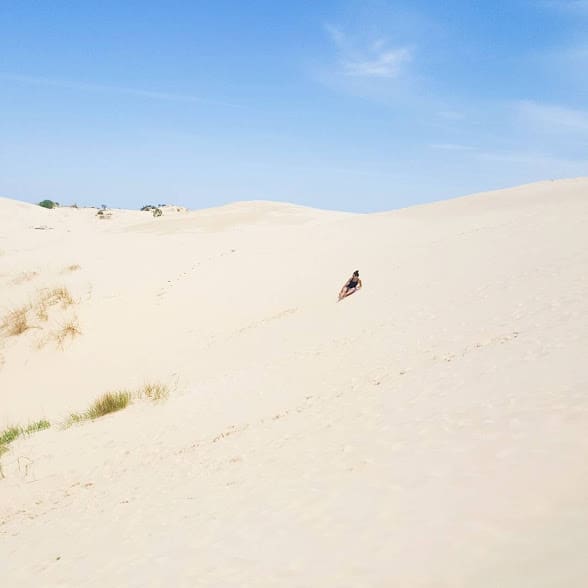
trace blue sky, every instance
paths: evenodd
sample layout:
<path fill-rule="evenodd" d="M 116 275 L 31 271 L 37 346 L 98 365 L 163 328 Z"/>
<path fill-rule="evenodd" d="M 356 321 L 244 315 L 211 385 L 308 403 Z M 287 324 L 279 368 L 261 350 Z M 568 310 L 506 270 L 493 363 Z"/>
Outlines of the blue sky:
<path fill-rule="evenodd" d="M 387 0 L 274 0 L 60 1 L 0 0 L 0 195 L 31 201 L 51 198 L 61 202 L 135 208 L 147 203 L 173 202 L 195 208 L 249 199 L 283 200 L 325 208 L 361 211 L 384 210 L 543 179 L 588 175 L 588 0 Z"/>

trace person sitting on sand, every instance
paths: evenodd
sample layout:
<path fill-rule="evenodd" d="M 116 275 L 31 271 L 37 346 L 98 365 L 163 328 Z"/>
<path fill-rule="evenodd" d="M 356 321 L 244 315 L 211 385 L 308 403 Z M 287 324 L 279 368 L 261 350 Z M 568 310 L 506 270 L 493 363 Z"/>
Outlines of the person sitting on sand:
<path fill-rule="evenodd" d="M 359 276 L 359 272 L 357 269 L 342 288 L 339 294 L 339 301 L 349 296 L 355 292 L 362 288 L 362 282 Z"/>

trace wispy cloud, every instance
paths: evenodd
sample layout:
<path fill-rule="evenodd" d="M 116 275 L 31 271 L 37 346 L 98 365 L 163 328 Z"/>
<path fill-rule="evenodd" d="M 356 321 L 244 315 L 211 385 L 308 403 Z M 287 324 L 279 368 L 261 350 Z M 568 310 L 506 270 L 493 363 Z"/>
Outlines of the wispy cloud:
<path fill-rule="evenodd" d="M 430 148 L 438 150 L 449 151 L 472 151 L 476 149 L 475 147 L 467 145 L 450 143 L 435 143 L 429 145 Z"/>
<path fill-rule="evenodd" d="M 481 161 L 509 164 L 517 166 L 525 166 L 535 169 L 544 177 L 555 176 L 568 177 L 577 176 L 585 176 L 588 172 L 588 164 L 585 160 L 577 158 L 567 158 L 530 150 L 511 151 L 505 150 L 503 151 L 483 151 L 475 154 L 476 158 Z"/>
<path fill-rule="evenodd" d="M 391 78 L 397 77 L 401 70 L 402 65 L 411 60 L 411 52 L 407 48 L 395 49 L 397 50 L 384 51 L 372 58 L 358 61 L 348 61 L 343 64 L 344 70 L 347 75 L 372 77 Z"/>
<path fill-rule="evenodd" d="M 437 116 L 442 119 L 450 121 L 460 121 L 465 119 L 466 115 L 462 112 L 454 110 L 444 110 L 437 112 Z"/>
<path fill-rule="evenodd" d="M 173 93 L 120 86 L 116 86 L 82 82 L 34 76 L 19 75 L 7 73 L 0 73 L 0 81 L 12 82 L 22 84 L 59 88 L 77 91 L 106 93 L 111 94 L 128 95 L 146 99 L 188 103 L 223 106 L 235 108 L 240 108 L 241 106 L 237 104 L 220 101 L 210 100 L 191 95 Z"/>
<path fill-rule="evenodd" d="M 539 130 L 552 132 L 563 131 L 565 132 L 584 133 L 588 132 L 588 111 L 574 109 L 559 105 L 553 105 L 540 103 L 532 101 L 520 101 L 515 106 L 516 111 L 523 122 L 530 123 L 537 126 Z"/>
<path fill-rule="evenodd" d="M 325 28 L 337 50 L 337 58 L 343 74 L 347 76 L 374 78 L 396 78 L 401 74 L 405 65 L 413 59 L 413 50 L 408 47 L 391 47 L 388 41 L 383 38 L 376 39 L 369 43 L 358 43 L 354 41 L 339 28 L 328 24 Z"/>
<path fill-rule="evenodd" d="M 537 3 L 539 6 L 579 14 L 584 14 L 588 15 L 588 0 L 542 0 Z"/>

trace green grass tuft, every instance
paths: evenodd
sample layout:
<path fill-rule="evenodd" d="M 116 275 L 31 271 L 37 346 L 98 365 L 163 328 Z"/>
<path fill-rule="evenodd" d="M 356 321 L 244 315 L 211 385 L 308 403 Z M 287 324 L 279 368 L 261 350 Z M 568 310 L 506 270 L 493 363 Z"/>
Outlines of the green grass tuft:
<path fill-rule="evenodd" d="M 132 396 L 130 392 L 124 391 L 107 393 L 100 397 L 91 405 L 89 409 L 82 413 L 71 413 L 64 425 L 65 428 L 77 423 L 87 420 L 93 420 L 114 412 L 121 410 L 128 406 L 131 402 Z"/>
<path fill-rule="evenodd" d="M 51 423 L 46 420 L 40 420 L 30 424 L 23 430 L 23 433 L 28 434 L 32 434 L 32 433 L 47 429 L 51 427 Z"/>
<path fill-rule="evenodd" d="M 0 445 L 7 445 L 13 441 L 21 435 L 23 431 L 21 427 L 12 426 L 3 431 L 0 435 Z"/>
<path fill-rule="evenodd" d="M 98 418 L 107 414 L 118 411 L 128 406 L 131 401 L 131 394 L 125 390 L 121 392 L 113 392 L 107 393 L 94 402 L 94 404 L 87 410 L 87 418 L 92 419 Z"/>
<path fill-rule="evenodd" d="M 7 452 L 9 444 L 21 435 L 23 431 L 21 427 L 11 426 L 0 433 L 0 456 Z"/>
<path fill-rule="evenodd" d="M 51 427 L 50 421 L 45 420 L 40 420 L 30 424 L 25 428 L 18 426 L 11 426 L 0 433 L 0 456 L 7 452 L 10 444 L 15 440 L 22 435 L 29 435 L 34 433 Z"/>

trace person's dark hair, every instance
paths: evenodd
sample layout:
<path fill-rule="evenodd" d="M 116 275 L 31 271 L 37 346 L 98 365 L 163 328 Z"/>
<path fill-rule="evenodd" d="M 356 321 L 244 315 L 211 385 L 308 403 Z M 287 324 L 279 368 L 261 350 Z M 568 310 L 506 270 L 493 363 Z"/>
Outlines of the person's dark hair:
<path fill-rule="evenodd" d="M 357 277 L 359 277 L 359 271 L 357 270 L 355 271 L 354 271 L 353 275 Z"/>

